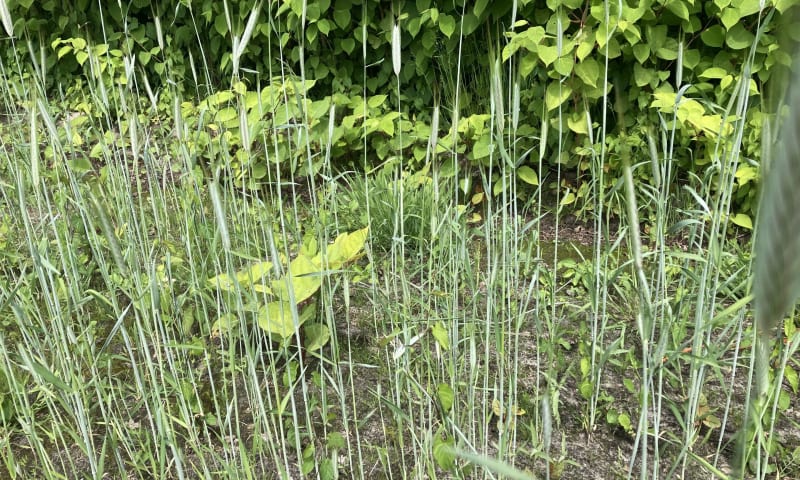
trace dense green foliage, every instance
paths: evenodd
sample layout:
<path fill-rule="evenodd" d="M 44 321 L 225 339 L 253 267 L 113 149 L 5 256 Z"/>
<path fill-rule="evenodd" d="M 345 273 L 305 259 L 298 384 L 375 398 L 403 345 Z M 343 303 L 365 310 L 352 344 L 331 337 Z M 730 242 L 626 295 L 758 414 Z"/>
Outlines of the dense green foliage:
<path fill-rule="evenodd" d="M 509 149 L 524 181 L 535 184 L 557 166 L 572 174 L 550 188 L 560 190 L 568 202 L 585 209 L 601 161 L 607 187 L 620 179 L 620 153 L 648 156 L 651 149 L 674 152 L 676 164 L 670 178 L 654 180 L 656 167 L 636 169 L 637 179 L 669 188 L 733 168 L 736 179 L 733 222 L 749 228 L 756 195 L 762 126 L 773 119 L 777 104 L 764 98 L 780 96 L 793 38 L 781 38 L 778 27 L 791 13 L 792 0 L 768 2 L 763 7 L 756 0 L 605 2 L 564 1 L 470 2 L 343 0 L 244 2 L 134 2 L 108 5 L 82 0 L 70 5 L 53 2 L 9 1 L 16 36 L 24 40 L 5 50 L 5 62 L 26 57 L 29 44 L 43 61 L 34 69 L 26 59 L 9 79 L 37 74 L 53 94 L 61 90 L 74 110 L 87 110 L 86 95 L 118 95 L 115 87 L 125 85 L 134 68 L 147 85 L 127 86 L 147 90 L 152 102 L 168 113 L 176 93 L 195 91 L 203 108 L 185 104 L 181 112 L 194 128 L 224 128 L 232 132 L 217 149 L 208 150 L 208 134 L 197 137 L 196 147 L 214 159 L 233 168 L 238 180 L 255 187 L 267 176 L 268 159 L 252 155 L 253 144 L 276 145 L 272 161 L 299 175 L 298 165 L 313 167 L 315 153 L 332 143 L 333 164 L 344 168 L 358 159 L 383 160 L 402 151 L 419 167 L 425 159 L 434 106 L 443 107 L 438 151 L 444 155 L 444 174 L 453 173 L 456 158 L 474 167 L 494 166 L 505 157 L 499 133 L 510 136 Z M 742 163 L 721 165 L 725 151 L 739 147 L 729 139 L 739 121 L 747 124 Z M 392 33 L 395 22 L 400 27 L 400 71 L 393 74 Z M 234 108 L 238 101 L 247 105 L 249 133 L 243 136 Z M 499 68 L 511 72 L 510 98 L 487 93 L 501 91 Z M 501 133 L 486 126 L 490 114 L 502 115 L 513 110 Z M 303 88 L 287 90 L 271 80 L 278 77 L 304 79 Z M 742 87 L 748 92 L 740 115 L 731 100 Z M 309 127 L 309 135 L 294 134 L 285 126 L 301 123 Z M 613 89 L 619 90 L 618 118 L 610 107 Z M 507 183 L 495 173 L 494 193 Z M 109 92 L 91 87 L 100 79 Z M 787 28 L 785 37 L 797 36 L 797 29 Z M 86 59 L 100 58 L 98 66 Z M 495 70 L 497 57 L 504 63 Z"/>

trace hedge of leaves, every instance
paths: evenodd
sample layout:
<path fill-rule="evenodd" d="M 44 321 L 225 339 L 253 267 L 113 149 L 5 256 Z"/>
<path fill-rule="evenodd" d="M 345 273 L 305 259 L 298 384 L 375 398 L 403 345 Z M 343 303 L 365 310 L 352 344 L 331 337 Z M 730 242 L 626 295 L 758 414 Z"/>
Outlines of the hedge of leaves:
<path fill-rule="evenodd" d="M 368 146 L 381 160 L 402 150 L 422 162 L 436 104 L 445 112 L 459 111 L 459 124 L 449 125 L 456 116 L 441 114 L 438 149 L 478 166 L 499 161 L 496 130 L 490 126 L 490 89 L 503 94 L 504 129 L 514 134 L 514 156 L 528 183 L 535 183 L 557 163 L 575 173 L 561 188 L 571 188 L 574 200 L 588 199 L 592 160 L 602 151 L 609 186 L 619 177 L 619 152 L 648 159 L 653 145 L 661 162 L 668 153 L 678 166 L 671 181 L 705 177 L 708 169 L 735 168 L 734 202 L 739 224 L 747 226 L 754 204 L 763 124 L 773 119 L 777 103 L 766 98 L 780 98 L 798 29 L 788 23 L 798 1 L 718 0 L 654 0 L 606 2 L 600 0 L 488 1 L 271 0 L 257 3 L 235 0 L 94 2 L 86 0 L 71 2 L 8 0 L 16 40 L 0 39 L 3 63 L 21 67 L 5 73 L 13 83 L 38 74 L 52 93 L 60 89 L 75 103 L 68 107 L 92 115 L 91 106 L 81 102 L 88 83 L 99 76 L 110 86 L 126 85 L 133 71 L 148 83 L 153 103 L 160 103 L 167 115 L 174 95 L 199 97 L 183 106 L 188 117 L 211 108 L 212 129 L 229 122 L 233 129 L 224 147 L 247 153 L 231 157 L 259 177 L 269 160 L 252 158 L 252 143 L 285 145 L 287 169 L 311 161 L 282 126 L 295 118 L 316 120 L 320 127 L 311 129 L 311 140 L 321 147 L 330 141 L 327 115 L 335 115 L 334 161 L 352 161 L 364 147 L 363 135 L 371 135 Z M 219 119 L 219 111 L 277 84 L 273 79 L 305 79 L 298 93 L 304 97 L 278 120 L 274 110 L 251 115 L 269 141 L 237 131 L 234 117 Z M 392 66 L 392 33 L 395 23 L 401 28 L 401 70 L 395 77 Z M 719 162 L 741 146 L 742 159 L 732 167 Z M 736 122 L 745 122 L 744 138 L 736 142 Z M 27 38 L 42 66 L 32 66 Z M 600 145 L 599 126 L 606 125 L 605 145 Z M 643 182 L 654 174 L 638 169 Z M 89 58 L 104 59 L 93 70 Z"/>

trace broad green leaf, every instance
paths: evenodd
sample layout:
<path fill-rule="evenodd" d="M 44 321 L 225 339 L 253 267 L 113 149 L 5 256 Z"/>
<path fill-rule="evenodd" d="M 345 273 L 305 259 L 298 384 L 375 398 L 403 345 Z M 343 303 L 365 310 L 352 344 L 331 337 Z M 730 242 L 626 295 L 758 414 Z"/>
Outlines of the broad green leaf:
<path fill-rule="evenodd" d="M 576 56 L 580 62 L 584 62 L 586 59 L 594 49 L 595 42 L 593 33 L 589 34 L 591 35 L 586 35 L 583 39 L 579 44 L 576 50 Z"/>
<path fill-rule="evenodd" d="M 388 116 L 384 116 L 378 121 L 377 128 L 381 131 L 387 135 L 391 137 L 394 133 L 395 127 L 394 121 Z"/>
<path fill-rule="evenodd" d="M 739 14 L 742 18 L 752 15 L 760 11 L 761 0 L 744 0 L 737 3 Z M 769 6 L 769 1 L 764 4 Z"/>
<path fill-rule="evenodd" d="M 649 59 L 650 55 L 650 49 L 649 45 L 645 44 L 637 44 L 632 47 L 633 52 L 634 56 L 640 64 L 642 64 Z"/>
<path fill-rule="evenodd" d="M 443 14 L 439 16 L 439 22 L 438 22 L 440 30 L 447 38 L 451 37 L 455 31 L 456 26 L 456 22 L 454 18 L 447 14 Z"/>
<path fill-rule="evenodd" d="M 80 50 L 76 50 L 75 55 L 76 60 L 82 67 L 86 61 L 89 57 L 89 55 L 86 51 Z"/>
<path fill-rule="evenodd" d="M 686 21 L 689 21 L 689 12 L 687 7 L 685 3 L 681 0 L 673 0 L 666 4 L 668 10 L 674 14 L 679 18 Z"/>
<path fill-rule="evenodd" d="M 234 108 L 228 107 L 222 109 L 218 111 L 215 117 L 215 122 L 220 124 L 226 127 L 234 127 L 238 126 L 238 111 Z"/>
<path fill-rule="evenodd" d="M 314 44 L 318 36 L 319 30 L 317 23 L 311 23 L 305 28 L 306 38 L 310 44 Z"/>
<path fill-rule="evenodd" d="M 72 170 L 78 173 L 85 173 L 93 170 L 93 168 L 89 158 L 83 155 L 77 155 L 68 161 L 68 163 Z"/>
<path fill-rule="evenodd" d="M 539 45 L 537 48 L 537 54 L 540 60 L 547 66 L 551 65 L 558 57 L 557 46 L 551 46 Z"/>
<path fill-rule="evenodd" d="M 355 46 L 355 40 L 351 38 L 344 38 L 346 39 L 342 39 L 340 44 L 343 50 L 344 51 L 349 54 L 354 50 Z"/>
<path fill-rule="evenodd" d="M 372 96 L 368 98 L 367 103 L 368 107 L 372 109 L 378 108 L 384 104 L 388 96 L 383 94 L 379 95 Z"/>
<path fill-rule="evenodd" d="M 229 312 L 221 315 L 214 323 L 211 328 L 211 337 L 215 338 L 233 333 L 239 329 L 239 322 L 237 317 Z"/>
<path fill-rule="evenodd" d="M 587 85 L 594 87 L 596 87 L 600 74 L 600 67 L 598 63 L 595 59 L 590 57 L 575 65 L 575 72 L 582 81 Z"/>
<path fill-rule="evenodd" d="M 786 379 L 793 392 L 796 394 L 798 393 L 798 388 L 800 385 L 800 379 L 796 370 L 790 365 L 786 365 L 784 372 L 784 376 Z"/>
<path fill-rule="evenodd" d="M 520 75 L 522 78 L 526 78 L 532 73 L 534 69 L 538 64 L 538 58 L 535 53 L 531 52 L 527 52 L 520 60 Z"/>
<path fill-rule="evenodd" d="M 345 233 L 338 236 L 333 243 L 327 247 L 326 252 L 328 267 L 332 269 L 339 269 L 343 265 L 358 258 L 362 252 L 368 235 L 369 227 L 364 228 L 350 233 Z M 323 261 L 318 257 L 315 258 L 315 263 L 321 266 Z"/>
<path fill-rule="evenodd" d="M 683 57 L 683 64 L 685 69 L 689 70 L 693 70 L 700 62 L 701 58 L 701 54 L 699 49 L 688 49 L 684 50 Z"/>
<path fill-rule="evenodd" d="M 731 28 L 730 28 L 726 36 L 726 42 L 727 46 L 734 50 L 740 50 L 748 48 L 751 46 L 755 38 L 753 34 L 747 30 L 745 28 L 741 23 L 738 23 Z"/>
<path fill-rule="evenodd" d="M 292 315 L 292 306 L 286 302 L 276 301 L 264 305 L 259 309 L 257 319 L 259 327 L 268 332 L 276 334 L 284 339 L 288 338 L 296 332 L 294 322 Z"/>
<path fill-rule="evenodd" d="M 724 9 L 721 13 L 720 19 L 725 28 L 729 30 L 733 27 L 738 24 L 741 18 L 738 9 L 732 7 Z"/>
<path fill-rule="evenodd" d="M 642 67 L 640 64 L 636 63 L 633 69 L 633 76 L 635 84 L 639 87 L 642 87 L 649 84 L 654 78 L 653 71 L 652 69 Z"/>
<path fill-rule="evenodd" d="M 467 12 L 463 17 L 461 24 L 462 32 L 464 36 L 472 34 L 481 24 L 481 19 L 471 12 Z"/>
<path fill-rule="evenodd" d="M 739 185 L 744 185 L 753 180 L 758 179 L 758 170 L 754 167 L 750 165 L 746 164 L 740 165 L 735 174 Z"/>
<path fill-rule="evenodd" d="M 228 26 L 226 20 L 225 15 L 218 15 L 214 21 L 214 28 L 216 32 L 219 36 L 224 38 L 228 32 Z"/>
<path fill-rule="evenodd" d="M 456 456 L 453 451 L 456 442 L 451 438 L 442 439 L 441 434 L 436 434 L 434 438 L 433 451 L 433 457 L 439 467 L 445 471 L 451 471 L 454 469 Z"/>
<path fill-rule="evenodd" d="M 753 226 L 750 216 L 742 213 L 739 213 L 731 216 L 731 221 L 735 224 L 748 230 L 752 230 Z"/>
<path fill-rule="evenodd" d="M 718 67 L 712 67 L 705 70 L 699 74 L 699 78 L 712 79 L 720 79 L 729 74 L 725 69 Z"/>
<path fill-rule="evenodd" d="M 432 334 L 434 338 L 442 349 L 449 350 L 450 344 L 448 334 L 442 322 L 438 322 L 432 326 Z"/>
<path fill-rule="evenodd" d="M 529 166 L 522 166 L 517 169 L 517 175 L 519 179 L 530 185 L 539 185 L 539 181 L 537 173 Z"/>
<path fill-rule="evenodd" d="M 304 346 L 307 351 L 312 351 L 319 350 L 327 344 L 330 340 L 330 331 L 326 325 L 319 323 L 310 323 L 303 326 L 304 340 Z"/>
<path fill-rule="evenodd" d="M 326 444 L 329 449 L 340 450 L 344 449 L 347 445 L 346 441 L 341 433 L 337 431 L 332 431 L 327 434 L 326 440 Z M 333 476 L 329 478 L 334 478 Z"/>
<path fill-rule="evenodd" d="M 626 431 L 631 431 L 632 429 L 631 419 L 630 419 L 629 415 L 625 413 L 620 413 L 617 419 L 620 426 Z"/>
<path fill-rule="evenodd" d="M 504 177 L 501 177 L 494 183 L 492 191 L 493 196 L 497 196 L 504 191 L 504 187 L 507 187 L 508 183 L 506 181 L 504 184 Z"/>
<path fill-rule="evenodd" d="M 775 9 L 782 14 L 788 9 L 798 4 L 797 0 L 775 0 L 774 3 Z M 800 450 L 800 447 L 797 448 Z M 797 457 L 800 458 L 800 456 Z"/>
<path fill-rule="evenodd" d="M 487 157 L 494 151 L 495 145 L 491 141 L 491 137 L 488 133 L 481 136 L 475 143 L 473 149 L 473 158 L 477 160 Z"/>
<path fill-rule="evenodd" d="M 454 392 L 450 385 L 445 383 L 439 383 L 437 387 L 437 397 L 443 409 L 446 413 L 450 411 L 452 407 L 454 399 Z"/>
<path fill-rule="evenodd" d="M 282 301 L 287 302 L 290 300 L 289 291 L 289 281 L 291 285 L 294 295 L 294 299 L 297 304 L 309 298 L 317 292 L 321 285 L 322 281 L 319 265 L 315 264 L 310 258 L 304 255 L 298 255 L 295 259 L 290 262 L 287 273 L 281 278 L 272 281 L 272 290 Z"/>
<path fill-rule="evenodd" d="M 223 273 L 211 278 L 206 281 L 210 286 L 218 288 L 224 291 L 235 291 L 235 284 L 232 278 L 227 274 Z"/>
<path fill-rule="evenodd" d="M 69 45 L 65 45 L 58 49 L 57 54 L 57 58 L 60 59 L 65 55 L 73 50 L 73 47 Z"/>
<path fill-rule="evenodd" d="M 343 30 L 346 30 L 350 23 L 351 17 L 350 9 L 338 9 L 334 11 L 333 15 L 335 23 Z"/>
<path fill-rule="evenodd" d="M 672 45 L 660 48 L 655 51 L 656 55 L 660 58 L 666 60 L 676 60 L 678 56 L 677 44 L 673 43 Z"/>
<path fill-rule="evenodd" d="M 474 14 L 478 17 L 482 16 L 481 15 L 485 10 L 489 3 L 489 0 L 477 0 L 475 3 L 474 10 Z"/>
<path fill-rule="evenodd" d="M 72 38 L 71 42 L 73 46 L 76 50 L 83 50 L 86 48 L 87 44 L 86 40 L 83 38 Z"/>
<path fill-rule="evenodd" d="M 572 92 L 571 88 L 566 84 L 562 84 L 558 82 L 551 82 L 547 87 L 545 95 L 545 104 L 548 111 L 556 109 L 568 98 L 569 98 Z"/>
<path fill-rule="evenodd" d="M 260 283 L 261 278 L 272 270 L 272 262 L 256 262 L 248 268 L 243 269 L 236 273 L 236 281 L 243 287 L 250 287 L 257 292 L 268 293 L 272 292 L 267 286 Z M 235 290 L 235 284 L 232 278 L 227 274 L 223 273 L 211 278 L 206 281 L 213 288 L 218 288 L 221 290 L 230 292 Z"/>
<path fill-rule="evenodd" d="M 577 112 L 567 117 L 567 125 L 570 130 L 576 133 L 585 135 L 589 133 L 588 130 L 588 126 L 585 112 Z"/>
<path fill-rule="evenodd" d="M 565 77 L 570 76 L 572 73 L 574 64 L 574 60 L 572 55 L 568 55 L 558 58 L 554 63 L 554 68 L 556 72 Z"/>
<path fill-rule="evenodd" d="M 725 40 L 725 30 L 722 26 L 718 25 L 712 25 L 701 33 L 700 37 L 703 43 L 707 46 L 717 48 L 722 47 Z"/>
<path fill-rule="evenodd" d="M 777 404 L 780 411 L 785 411 L 790 407 L 792 402 L 792 398 L 787 391 L 781 390 L 778 396 L 778 400 Z"/>

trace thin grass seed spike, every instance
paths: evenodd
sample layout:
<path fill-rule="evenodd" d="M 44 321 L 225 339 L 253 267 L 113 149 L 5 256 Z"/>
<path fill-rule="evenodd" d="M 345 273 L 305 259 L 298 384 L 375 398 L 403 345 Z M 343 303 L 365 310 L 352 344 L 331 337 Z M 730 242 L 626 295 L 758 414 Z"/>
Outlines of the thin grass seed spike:
<path fill-rule="evenodd" d="M 796 301 L 800 290 L 800 188 L 800 170 L 797 165 L 800 146 L 800 89 L 792 88 L 789 97 L 790 114 L 783 124 L 782 141 L 765 175 L 764 192 L 760 205 L 755 250 L 755 272 L 753 290 L 755 301 L 756 326 L 757 336 L 754 350 L 755 360 L 755 391 L 751 398 L 751 418 L 742 426 L 735 461 L 739 476 L 744 476 L 753 439 L 747 430 L 759 421 L 769 387 L 769 356 L 774 344 L 774 331 L 783 317 Z M 762 430 L 756 426 L 755 432 Z M 760 451 L 762 443 L 758 441 Z"/>
<path fill-rule="evenodd" d="M 796 300 L 800 291 L 800 166 L 797 161 L 800 156 L 800 89 L 793 88 L 790 95 L 790 113 L 783 126 L 783 144 L 772 161 L 765 180 L 764 193 L 759 210 L 759 221 L 756 248 L 754 291 L 757 328 L 762 335 L 769 335 Z M 800 80 L 800 75 L 795 76 Z"/>

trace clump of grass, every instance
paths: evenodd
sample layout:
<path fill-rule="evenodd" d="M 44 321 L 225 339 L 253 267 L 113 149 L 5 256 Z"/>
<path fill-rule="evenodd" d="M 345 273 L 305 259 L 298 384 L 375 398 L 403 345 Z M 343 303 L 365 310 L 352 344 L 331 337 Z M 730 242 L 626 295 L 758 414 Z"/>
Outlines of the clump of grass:
<path fill-rule="evenodd" d="M 424 252 L 431 248 L 441 223 L 452 203 L 452 196 L 445 185 L 436 184 L 426 169 L 414 173 L 398 172 L 396 167 L 390 164 L 386 164 L 370 172 L 363 174 L 353 174 L 343 178 L 344 185 L 337 186 L 338 196 L 335 215 L 340 226 L 347 230 L 356 228 L 360 225 L 370 225 L 371 245 L 384 253 L 391 251 L 393 244 L 399 241 L 405 242 L 410 252 Z M 404 231 L 404 239 L 397 238 L 396 233 L 400 231 Z"/>

